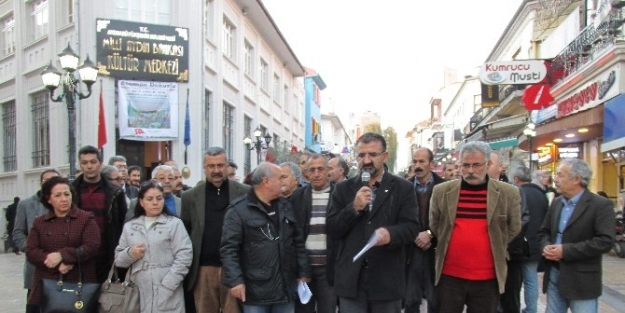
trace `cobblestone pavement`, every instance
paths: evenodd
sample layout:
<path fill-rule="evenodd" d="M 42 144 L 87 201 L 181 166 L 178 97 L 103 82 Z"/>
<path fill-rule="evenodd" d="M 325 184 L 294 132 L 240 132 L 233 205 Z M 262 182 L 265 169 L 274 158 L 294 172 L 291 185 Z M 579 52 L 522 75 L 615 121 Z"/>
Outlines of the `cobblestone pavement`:
<path fill-rule="evenodd" d="M 5 313 L 20 313 L 25 312 L 26 292 L 23 288 L 23 282 L 22 273 L 25 257 L 23 253 L 19 256 L 12 253 L 0 253 L 0 312 Z M 625 313 L 625 259 L 618 258 L 613 251 L 604 255 L 603 262 L 603 294 L 600 298 L 599 312 L 606 313 Z M 539 312 L 545 312 L 546 296 L 541 293 L 539 301 Z M 542 285 L 542 273 L 540 276 L 539 285 Z"/>

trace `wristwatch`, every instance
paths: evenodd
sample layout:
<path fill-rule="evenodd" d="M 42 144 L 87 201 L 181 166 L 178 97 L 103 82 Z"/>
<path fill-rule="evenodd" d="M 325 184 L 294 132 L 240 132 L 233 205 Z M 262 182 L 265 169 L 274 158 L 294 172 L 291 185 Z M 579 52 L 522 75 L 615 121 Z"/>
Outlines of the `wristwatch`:
<path fill-rule="evenodd" d="M 426 232 L 430 239 L 433 239 L 434 237 L 430 230 L 428 230 L 430 229 L 426 230 Z"/>

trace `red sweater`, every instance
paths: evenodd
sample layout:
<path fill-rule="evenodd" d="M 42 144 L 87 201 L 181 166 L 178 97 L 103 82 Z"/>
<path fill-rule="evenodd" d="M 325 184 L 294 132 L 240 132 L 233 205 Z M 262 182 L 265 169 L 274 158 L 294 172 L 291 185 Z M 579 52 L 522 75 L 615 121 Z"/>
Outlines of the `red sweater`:
<path fill-rule="evenodd" d="M 449 276 L 470 280 L 488 280 L 496 278 L 496 274 L 488 230 L 487 213 L 487 188 L 488 180 L 484 184 L 476 186 L 468 184 L 463 180 L 462 182 L 454 226 L 443 266 L 442 273 Z"/>

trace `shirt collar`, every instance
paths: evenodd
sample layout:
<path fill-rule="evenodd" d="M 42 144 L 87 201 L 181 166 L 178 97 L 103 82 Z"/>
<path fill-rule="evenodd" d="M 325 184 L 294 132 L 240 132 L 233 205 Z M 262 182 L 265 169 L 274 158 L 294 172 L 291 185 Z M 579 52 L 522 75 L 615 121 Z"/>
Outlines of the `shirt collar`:
<path fill-rule="evenodd" d="M 429 185 L 434 182 L 434 177 L 432 173 L 430 173 L 427 182 L 425 184 L 421 184 L 418 178 L 416 176 L 415 179 L 415 186 L 419 186 L 424 187 Z"/>
<path fill-rule="evenodd" d="M 568 201 L 567 199 L 563 197 L 563 202 L 565 205 L 569 205 L 576 206 L 584 191 L 583 189 L 582 191 L 581 191 L 570 199 Z"/>

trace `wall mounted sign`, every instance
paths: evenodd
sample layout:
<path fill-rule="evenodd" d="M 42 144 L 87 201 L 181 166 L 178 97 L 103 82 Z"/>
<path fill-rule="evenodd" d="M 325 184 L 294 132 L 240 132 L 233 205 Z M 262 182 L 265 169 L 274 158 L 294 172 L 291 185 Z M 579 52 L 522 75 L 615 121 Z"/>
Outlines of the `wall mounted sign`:
<path fill-rule="evenodd" d="M 548 62 L 543 60 L 524 60 L 520 61 L 492 62 L 485 63 L 480 67 L 479 76 L 481 82 L 488 85 L 530 84 L 534 84 L 542 82 L 545 78 L 548 72 Z"/>
<path fill-rule="evenodd" d="M 584 85 L 580 88 L 576 90 L 572 94 L 561 100 L 556 101 L 558 112 L 557 117 L 560 118 L 575 113 L 592 108 L 614 97 L 619 94 L 619 83 L 620 69 L 618 65 L 600 76 L 596 79 Z"/>
<path fill-rule="evenodd" d="M 187 82 L 189 75 L 189 33 L 188 28 L 123 21 L 119 20 L 96 19 L 97 66 L 100 74 L 113 76 L 121 79 L 172 82 Z"/>

